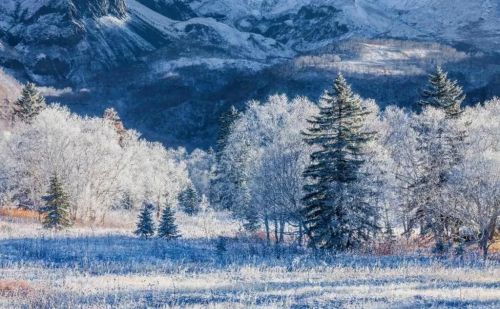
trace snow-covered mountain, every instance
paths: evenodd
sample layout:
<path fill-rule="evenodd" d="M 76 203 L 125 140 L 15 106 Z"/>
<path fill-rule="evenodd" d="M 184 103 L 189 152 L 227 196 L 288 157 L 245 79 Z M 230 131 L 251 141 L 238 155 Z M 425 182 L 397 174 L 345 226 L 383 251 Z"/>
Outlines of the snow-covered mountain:
<path fill-rule="evenodd" d="M 154 138 L 173 143 L 207 146 L 215 134 L 217 116 L 230 104 L 241 105 L 245 100 L 278 92 L 316 96 L 337 70 L 344 71 L 363 95 L 377 98 L 382 104 L 393 103 L 406 104 L 412 100 L 415 91 L 380 93 L 386 83 L 415 90 L 429 68 L 436 63 L 442 64 L 466 86 L 471 98 L 482 98 L 498 92 L 500 66 L 498 52 L 500 45 L 500 3 L 495 0 L 476 1 L 464 0 L 5 0 L 0 2 L 0 66 L 20 80 L 33 80 L 45 86 L 71 87 L 72 91 L 52 99 L 60 101 L 83 113 L 100 113 L 104 106 L 113 105 L 118 108 L 129 126 L 138 127 Z"/>

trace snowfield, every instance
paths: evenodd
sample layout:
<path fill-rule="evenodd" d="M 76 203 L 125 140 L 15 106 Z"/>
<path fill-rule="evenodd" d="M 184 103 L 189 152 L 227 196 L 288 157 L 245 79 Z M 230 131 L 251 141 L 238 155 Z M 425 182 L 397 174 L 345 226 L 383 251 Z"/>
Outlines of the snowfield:
<path fill-rule="evenodd" d="M 241 237 L 238 224 L 225 214 L 211 213 L 194 218 L 177 213 L 177 220 L 184 238 L 171 242 L 160 240 L 142 240 L 132 236 L 133 218 L 129 217 L 121 221 L 121 226 L 94 229 L 75 227 L 69 231 L 56 234 L 43 230 L 37 223 L 8 221 L 3 217 L 0 222 L 0 308 L 117 308 L 199 307 L 220 308 L 303 308 L 308 307 L 341 308 L 401 308 L 442 307 L 498 308 L 500 304 L 500 265 L 492 260 L 485 264 L 479 259 L 455 260 L 451 258 L 436 259 L 418 255 L 404 256 L 339 255 L 315 254 L 305 249 L 287 247 L 277 250 L 258 241 Z M 226 250 L 221 249 L 219 235 L 229 236 L 224 242 Z"/>

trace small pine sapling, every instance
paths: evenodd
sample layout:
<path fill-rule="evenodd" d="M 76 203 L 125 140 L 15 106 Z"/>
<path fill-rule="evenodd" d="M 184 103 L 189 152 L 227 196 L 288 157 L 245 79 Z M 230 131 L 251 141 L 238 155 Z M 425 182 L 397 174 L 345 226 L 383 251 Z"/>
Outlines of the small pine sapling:
<path fill-rule="evenodd" d="M 177 226 L 175 223 L 174 211 L 172 209 L 169 205 L 166 205 L 163 210 L 159 225 L 157 234 L 159 238 L 167 239 L 169 240 L 179 238 L 180 236 L 178 232 Z"/>
<path fill-rule="evenodd" d="M 138 236 L 142 238 L 148 238 L 154 235 L 153 211 L 154 206 L 148 203 L 146 203 L 142 209 L 139 215 L 138 219 L 137 228 L 135 232 L 134 233 Z"/>

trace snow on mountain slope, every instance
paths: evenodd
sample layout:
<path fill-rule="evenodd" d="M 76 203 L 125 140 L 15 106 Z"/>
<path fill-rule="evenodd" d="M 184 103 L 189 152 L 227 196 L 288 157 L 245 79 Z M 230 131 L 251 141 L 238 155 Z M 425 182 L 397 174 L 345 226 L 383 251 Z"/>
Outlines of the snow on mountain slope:
<path fill-rule="evenodd" d="M 214 43 L 219 48 L 228 50 L 227 52 L 251 59 L 272 60 L 272 58 L 289 58 L 294 55 L 291 51 L 287 50 L 273 39 L 266 38 L 258 34 L 243 32 L 231 27 L 212 18 L 203 18 L 199 17 L 190 19 L 187 21 L 175 21 L 164 16 L 154 11 L 140 3 L 134 0 L 126 0 L 130 15 L 140 19 L 144 22 L 160 31 L 165 35 L 182 40 L 186 40 L 186 45 L 191 39 L 199 44 L 208 43 Z"/>
<path fill-rule="evenodd" d="M 45 86 L 68 87 L 75 91 L 58 96 L 55 100 L 71 105 L 77 112 L 100 114 L 104 106 L 115 105 L 130 126 L 139 128 L 152 138 L 183 145 L 191 143 L 206 146 L 213 137 L 219 114 L 231 104 L 242 106 L 244 101 L 278 92 L 316 97 L 338 70 L 343 70 L 363 94 L 376 98 L 383 104 L 396 102 L 403 105 L 414 100 L 414 93 L 428 70 L 437 63 L 444 65 L 452 77 L 457 77 L 474 100 L 498 94 L 500 75 L 500 0 L 171 0 L 0 0 L 0 66 L 21 81 L 31 80 Z M 395 84 L 399 85 L 392 93 L 384 95 L 381 91 Z"/>
<path fill-rule="evenodd" d="M 336 18 L 342 23 L 348 26 L 351 33 L 355 33 L 360 36 L 390 36 L 411 39 L 419 39 L 440 40 L 450 42 L 460 41 L 467 42 L 472 41 L 478 48 L 490 51 L 499 48 L 500 26 L 498 22 L 500 18 L 500 2 L 495 0 L 476 1 L 464 0 L 288 0 L 284 1 L 268 0 L 194 0 L 189 3 L 193 9 L 203 15 L 217 16 L 221 19 L 236 25 L 242 20 L 252 20 L 259 24 L 261 30 L 263 20 L 275 19 L 287 15 L 297 14 L 306 7 L 332 7 L 341 11 Z M 293 20 L 289 18 L 282 21 L 286 22 Z"/>
<path fill-rule="evenodd" d="M 13 78 L 0 69 L 0 132 L 5 129 L 10 122 L 12 114 L 13 107 L 13 103 L 19 96 L 21 91 L 21 86 L 18 81 Z"/>
<path fill-rule="evenodd" d="M 6 41 L 18 56 L 0 54 L 0 63 L 12 63 L 13 59 L 24 66 L 27 77 L 42 83 L 51 83 L 66 79 L 81 83 L 100 70 L 119 66 L 124 63 L 138 61 L 144 56 L 158 50 L 170 61 L 179 58 L 222 58 L 258 61 L 268 65 L 292 58 L 298 54 L 308 53 L 338 41 L 350 38 L 375 38 L 386 37 L 460 43 L 488 52 L 495 51 L 500 47 L 500 25 L 496 22 L 500 16 L 500 5 L 498 1 L 440 0 L 285 0 L 105 0 L 8 0 L 0 3 L 0 40 Z"/>
<path fill-rule="evenodd" d="M 125 60 L 136 60 L 138 56 L 154 49 L 148 42 L 129 28 L 124 22 L 126 15 L 125 6 L 123 0 L 5 0 L 0 5 L 0 18 L 3 22 L 0 26 L 0 40 L 4 41 L 10 48 L 10 53 L 0 52 L 0 64 L 10 68 L 14 64 L 22 79 L 30 79 L 42 84 L 50 85 L 56 83 L 80 83 L 88 79 L 90 73 L 114 67 Z"/>
<path fill-rule="evenodd" d="M 373 13 L 385 17 L 384 22 L 378 24 L 372 22 L 365 26 L 374 26 L 380 34 L 396 37 L 411 39 L 421 39 L 439 41 L 450 43 L 467 43 L 478 49 L 490 52 L 496 50 L 500 45 L 500 25 L 498 21 L 500 17 L 500 2 L 493 0 L 478 1 L 462 0 L 358 0 L 356 5 L 369 14 Z"/>
<path fill-rule="evenodd" d="M 466 53 L 457 51 L 456 49 L 434 43 L 419 43 L 394 40 L 354 40 L 341 43 L 334 47 L 332 51 L 313 56 L 309 55 L 295 58 L 293 63 L 296 70 L 302 70 L 310 68 L 325 71 L 330 71 L 334 73 L 339 71 L 349 75 L 358 75 L 373 76 L 379 78 L 391 76 L 425 76 L 428 71 L 432 69 L 433 64 L 450 64 L 457 63 L 468 60 L 470 56 Z"/>
<path fill-rule="evenodd" d="M 466 0 L 363 0 L 358 3 L 367 9 L 377 7 L 390 14 L 392 20 L 402 22 L 414 30 L 408 33 L 404 27 L 392 27 L 389 31 L 390 35 L 414 37 L 415 33 L 418 33 L 417 38 L 438 39 L 449 41 L 472 42 L 477 48 L 485 50 L 492 50 L 500 46 L 500 26 L 498 22 L 500 18 L 500 2 L 495 0 L 474 1 Z"/>

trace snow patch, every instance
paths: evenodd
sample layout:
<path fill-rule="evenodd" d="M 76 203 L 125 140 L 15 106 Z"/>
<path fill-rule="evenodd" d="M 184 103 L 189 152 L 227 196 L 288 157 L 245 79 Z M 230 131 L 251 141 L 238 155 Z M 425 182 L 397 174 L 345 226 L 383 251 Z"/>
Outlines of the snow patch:
<path fill-rule="evenodd" d="M 230 68 L 244 69 L 248 71 L 253 71 L 255 72 L 260 70 L 267 66 L 267 65 L 258 62 L 246 60 L 238 59 L 214 58 L 187 58 L 183 57 L 172 61 L 157 61 L 151 65 L 152 69 L 155 74 L 164 74 L 163 77 L 169 77 L 176 76 L 175 70 L 188 67 L 200 66 L 204 66 L 208 69 L 213 70 L 220 70 Z"/>

